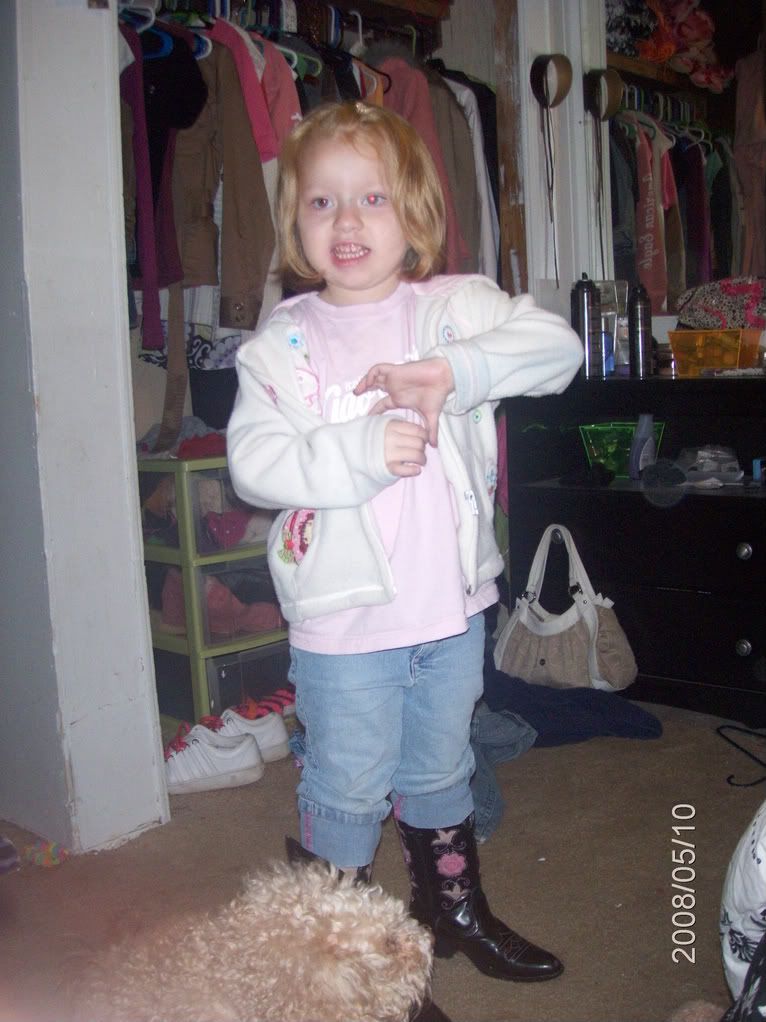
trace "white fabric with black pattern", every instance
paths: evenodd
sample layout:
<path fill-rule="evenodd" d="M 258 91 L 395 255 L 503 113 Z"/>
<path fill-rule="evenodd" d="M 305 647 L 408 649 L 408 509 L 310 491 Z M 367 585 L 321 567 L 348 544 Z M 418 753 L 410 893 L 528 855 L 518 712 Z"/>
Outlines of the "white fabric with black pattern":
<path fill-rule="evenodd" d="M 766 802 L 764 802 L 743 834 L 729 864 L 722 894 L 720 929 L 723 963 L 728 984 L 735 999 L 739 998 L 751 961 L 766 930 Z"/>

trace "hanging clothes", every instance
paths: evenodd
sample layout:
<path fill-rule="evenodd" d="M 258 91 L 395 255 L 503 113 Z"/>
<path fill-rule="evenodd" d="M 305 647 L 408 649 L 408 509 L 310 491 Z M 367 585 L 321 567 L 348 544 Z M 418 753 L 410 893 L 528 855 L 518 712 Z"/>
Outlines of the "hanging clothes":
<path fill-rule="evenodd" d="M 461 232 L 433 112 L 428 84 L 425 74 L 401 57 L 386 57 L 379 61 L 369 54 L 368 60 L 390 78 L 391 84 L 384 96 L 384 105 L 403 117 L 413 125 L 431 153 L 441 183 L 445 201 L 447 226 L 446 255 L 446 273 L 463 273 L 470 259 L 470 253 Z"/>
<path fill-rule="evenodd" d="M 161 323 L 151 175 L 143 86 L 143 58 L 137 32 L 120 22 L 120 33 L 130 47 L 134 60 L 122 70 L 120 77 L 121 96 L 125 110 L 121 126 L 125 153 L 125 142 L 129 140 L 132 155 L 133 173 L 127 178 L 128 214 L 132 219 L 126 223 L 126 233 L 135 230 L 134 237 L 126 243 L 129 258 L 128 279 L 132 295 L 135 285 L 131 268 L 140 266 L 142 290 L 142 331 L 144 348 L 161 349 L 165 342 Z M 134 180 L 135 190 L 131 191 Z"/>
<path fill-rule="evenodd" d="M 653 148 L 652 129 L 640 120 L 633 111 L 619 115 L 630 124 L 635 132 L 639 191 L 639 199 L 636 209 L 636 249 L 637 273 L 650 298 L 653 314 L 658 315 L 665 306 L 667 295 L 667 269 L 664 230 L 664 213 L 661 200 L 661 180 L 657 176 L 661 171 L 662 147 Z"/>
<path fill-rule="evenodd" d="M 742 267 L 744 248 L 745 216 L 746 218 L 744 195 L 735 160 L 730 140 L 724 137 L 718 137 L 716 141 L 716 147 L 721 157 L 723 164 L 722 173 L 728 175 L 728 184 L 731 197 L 731 218 L 730 223 L 731 245 L 731 261 L 728 271 L 724 276 L 735 277 L 743 275 Z"/>
<path fill-rule="evenodd" d="M 470 88 L 451 78 L 445 76 L 444 81 L 456 97 L 464 113 L 471 141 L 473 156 L 473 166 L 476 182 L 479 211 L 478 221 L 479 233 L 479 241 L 477 255 L 477 270 L 496 281 L 498 277 L 500 230 L 497 209 L 493 196 L 491 180 L 485 152 L 484 137 L 478 103 L 475 93 Z"/>
<path fill-rule="evenodd" d="M 282 54 L 272 42 L 253 32 L 251 37 L 263 51 L 265 65 L 262 82 L 266 104 L 276 138 L 278 152 L 292 129 L 302 118 L 301 108 L 292 70 Z"/>
<path fill-rule="evenodd" d="M 467 87 L 474 95 L 481 123 L 481 132 L 483 140 L 484 160 L 489 178 L 495 210 L 499 208 L 499 166 L 497 137 L 496 95 L 491 87 L 470 77 L 457 69 L 444 68 L 442 61 L 431 62 L 444 76 L 446 80 Z"/>
<path fill-rule="evenodd" d="M 123 47 L 123 129 L 126 140 L 125 191 L 126 254 L 135 261 L 136 304 L 142 315 L 142 359 L 170 368 L 161 436 L 169 442 L 188 382 L 194 412 L 219 429 L 225 425 L 236 388 L 234 362 L 238 348 L 267 317 L 283 295 L 277 274 L 274 223 L 279 153 L 286 138 L 305 113 L 324 101 L 351 98 L 392 108 L 413 123 L 434 157 L 447 208 L 447 271 L 479 271 L 496 277 L 499 246 L 496 193 L 496 158 L 491 168 L 483 153 L 497 146 L 486 99 L 476 100 L 480 83 L 450 81 L 390 52 L 381 61 L 312 43 L 293 32 L 246 28 L 222 18 L 204 17 L 193 33 L 181 23 L 184 13 L 169 13 L 155 19 L 153 40 L 121 24 Z M 186 90 L 165 81 L 160 61 L 172 55 L 199 84 Z M 209 40 L 209 53 L 199 51 L 199 35 Z M 199 102 L 197 112 L 190 114 L 191 101 Z M 169 397 L 176 413 L 168 413 Z"/>
<path fill-rule="evenodd" d="M 480 205 L 473 148 L 470 131 L 464 112 L 446 83 L 436 72 L 425 70 L 434 117 L 450 188 L 450 192 L 454 199 L 460 233 L 466 244 L 467 252 L 464 264 L 464 272 L 478 272 L 479 252 L 481 245 L 481 220 Z"/>
<path fill-rule="evenodd" d="M 626 280 L 630 286 L 638 283 L 636 252 L 636 211 L 639 199 L 636 148 L 627 138 L 626 128 L 613 118 L 609 125 L 609 141 L 612 229 L 615 279 Z"/>
<path fill-rule="evenodd" d="M 699 145 L 686 139 L 680 138 L 672 151 L 672 160 L 675 178 L 685 215 L 686 265 L 688 284 L 694 285 L 712 280 L 711 231 L 709 198 L 705 182 L 705 169 L 703 152 Z"/>
<path fill-rule="evenodd" d="M 207 101 L 207 87 L 193 53 L 193 38 L 189 32 L 176 25 L 163 25 L 161 29 L 150 28 L 137 36 L 141 45 L 145 109 L 149 152 L 157 252 L 158 284 L 163 287 L 182 280 L 183 271 L 178 247 L 173 205 L 172 180 L 177 132 L 193 125 Z M 161 51 L 157 50 L 157 39 L 164 40 Z M 135 286 L 142 287 L 139 275 Z"/>

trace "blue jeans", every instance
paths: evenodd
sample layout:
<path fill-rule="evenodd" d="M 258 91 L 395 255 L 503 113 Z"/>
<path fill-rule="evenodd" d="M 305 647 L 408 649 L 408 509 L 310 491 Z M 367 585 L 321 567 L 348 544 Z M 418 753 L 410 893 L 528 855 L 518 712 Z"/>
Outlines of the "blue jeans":
<path fill-rule="evenodd" d="M 458 824 L 474 810 L 469 782 L 475 766 L 469 735 L 473 710 L 483 691 L 484 615 L 474 614 L 465 633 L 425 644 L 365 654 L 336 655 L 316 654 L 291 647 L 290 679 L 296 686 L 296 713 L 306 729 L 303 768 L 298 790 L 302 842 L 306 848 L 341 867 L 363 866 L 371 863 L 380 838 L 382 822 L 394 806 L 397 816 L 413 827 L 436 828 Z"/>
<path fill-rule="evenodd" d="M 505 805 L 493 766 L 517 758 L 533 746 L 537 737 L 537 731 L 518 715 L 506 710 L 492 712 L 483 701 L 478 704 L 474 713 L 471 730 L 471 739 L 476 765 L 476 769 L 471 782 L 475 811 L 474 829 L 477 842 L 482 843 L 487 840 L 500 824 L 504 813 Z"/>

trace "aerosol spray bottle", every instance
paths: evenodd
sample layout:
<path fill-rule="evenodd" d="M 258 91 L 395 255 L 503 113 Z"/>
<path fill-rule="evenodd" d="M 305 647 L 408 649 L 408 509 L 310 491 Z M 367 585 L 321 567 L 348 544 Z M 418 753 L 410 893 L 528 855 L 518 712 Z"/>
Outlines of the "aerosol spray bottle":
<path fill-rule="evenodd" d="M 630 376 L 637 378 L 644 378 L 652 375 L 654 371 L 653 366 L 652 337 L 651 303 L 647 292 L 640 283 L 631 288 L 628 301 L 628 331 Z"/>
<path fill-rule="evenodd" d="M 600 293 L 595 283 L 584 272 L 582 278 L 573 285 L 570 295 L 571 305 L 571 324 L 582 340 L 585 357 L 580 373 L 587 378 L 604 378 L 604 366 L 601 324 Z"/>

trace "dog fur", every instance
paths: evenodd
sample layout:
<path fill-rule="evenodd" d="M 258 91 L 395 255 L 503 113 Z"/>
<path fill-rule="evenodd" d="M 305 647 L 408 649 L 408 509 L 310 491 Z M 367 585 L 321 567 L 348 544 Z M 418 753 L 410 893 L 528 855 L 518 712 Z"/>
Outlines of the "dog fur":
<path fill-rule="evenodd" d="M 162 930 L 130 938 L 96 957 L 77 980 L 73 1019 L 81 1022 L 314 1022 L 404 1022 L 415 1015 L 429 992 L 432 961 L 432 935 L 410 917 L 403 903 L 376 886 L 356 885 L 351 878 L 319 864 L 294 864 L 277 864 L 248 878 L 242 891 L 219 913 L 175 920 Z"/>

